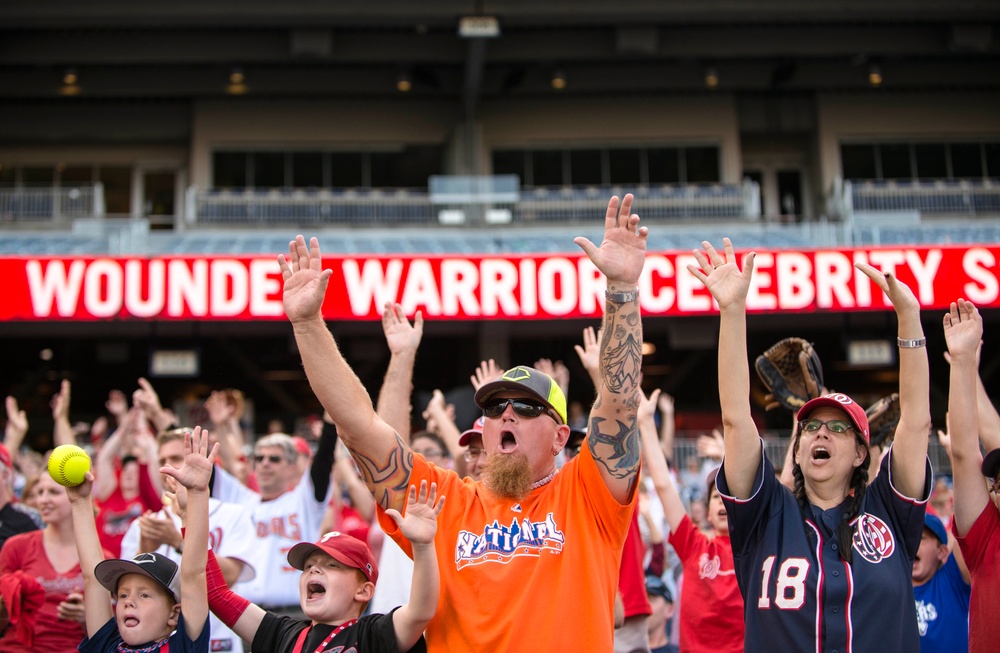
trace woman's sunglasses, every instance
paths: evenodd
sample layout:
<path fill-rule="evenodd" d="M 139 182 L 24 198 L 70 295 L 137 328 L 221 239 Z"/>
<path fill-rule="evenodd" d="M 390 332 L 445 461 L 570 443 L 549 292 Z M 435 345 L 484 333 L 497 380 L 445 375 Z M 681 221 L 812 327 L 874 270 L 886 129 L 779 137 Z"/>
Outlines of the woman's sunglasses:
<path fill-rule="evenodd" d="M 503 414 L 508 404 L 512 406 L 515 412 L 519 415 L 531 418 L 537 417 L 544 412 L 550 415 L 557 423 L 562 423 L 550 408 L 544 405 L 530 400 L 520 399 L 500 399 L 489 402 L 483 406 L 483 412 L 486 417 L 495 418 Z"/>

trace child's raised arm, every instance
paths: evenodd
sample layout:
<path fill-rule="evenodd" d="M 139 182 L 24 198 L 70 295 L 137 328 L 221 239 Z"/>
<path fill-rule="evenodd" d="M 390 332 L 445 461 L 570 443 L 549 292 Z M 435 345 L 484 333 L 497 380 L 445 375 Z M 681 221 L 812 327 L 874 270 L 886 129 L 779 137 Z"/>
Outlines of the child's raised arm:
<path fill-rule="evenodd" d="M 393 613 L 393 623 L 399 650 L 406 651 L 418 641 L 427 625 L 437 611 L 440 593 L 440 578 L 434 543 L 434 539 L 437 529 L 437 518 L 444 505 L 445 496 L 437 497 L 437 486 L 432 482 L 428 491 L 427 480 L 420 483 L 419 496 L 415 485 L 410 486 L 404 516 L 392 509 L 385 511 L 398 525 L 402 534 L 409 540 L 412 546 L 414 564 L 409 601 Z"/>
<path fill-rule="evenodd" d="M 214 444 L 209 453 L 209 433 L 196 426 L 192 434 L 185 433 L 184 443 L 185 457 L 184 466 L 178 469 L 167 466 L 161 467 L 160 473 L 171 477 L 186 489 L 187 501 L 185 520 L 184 551 L 180 564 L 181 584 L 181 607 L 188 639 L 197 640 L 206 624 L 208 609 L 206 571 L 208 539 L 208 511 L 209 483 L 219 444 Z"/>
<path fill-rule="evenodd" d="M 84 482 L 78 486 L 66 488 L 71 505 L 71 513 L 79 561 L 84 581 L 84 598 L 85 620 L 88 637 L 93 637 L 114 614 L 107 590 L 98 581 L 95 574 L 95 567 L 104 560 L 103 551 L 98 535 L 91 495 L 94 479 L 92 472 L 87 472 Z"/>

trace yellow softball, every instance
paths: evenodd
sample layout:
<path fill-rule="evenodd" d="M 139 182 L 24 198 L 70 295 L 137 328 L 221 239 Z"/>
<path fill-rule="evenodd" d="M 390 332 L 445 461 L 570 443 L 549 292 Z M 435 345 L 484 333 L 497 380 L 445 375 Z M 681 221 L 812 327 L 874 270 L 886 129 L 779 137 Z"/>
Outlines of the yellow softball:
<path fill-rule="evenodd" d="M 48 470 L 50 475 L 58 484 L 68 487 L 78 486 L 84 481 L 86 473 L 90 470 L 91 462 L 89 455 L 79 446 L 69 444 L 56 447 L 51 453 L 48 463 Z"/>

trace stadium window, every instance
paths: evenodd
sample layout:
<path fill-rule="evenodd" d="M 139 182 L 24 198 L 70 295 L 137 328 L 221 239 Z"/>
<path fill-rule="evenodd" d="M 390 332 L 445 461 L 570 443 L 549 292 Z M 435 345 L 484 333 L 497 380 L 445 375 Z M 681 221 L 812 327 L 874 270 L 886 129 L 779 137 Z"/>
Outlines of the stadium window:
<path fill-rule="evenodd" d="M 132 169 L 127 166 L 101 166 L 98 175 L 99 179 L 103 186 L 106 213 L 110 215 L 126 215 L 131 214 L 131 203 Z"/>
<path fill-rule="evenodd" d="M 293 152 L 291 156 L 292 174 L 292 186 L 296 188 L 318 188 L 323 186 L 323 154 L 319 152 Z"/>
<path fill-rule="evenodd" d="M 570 179 L 572 185 L 585 186 L 601 185 L 604 181 L 602 177 L 602 154 L 600 150 L 594 149 L 575 149 L 569 151 L 570 163 Z"/>
<path fill-rule="evenodd" d="M 650 184 L 666 184 L 677 183 L 681 181 L 680 172 L 680 151 L 676 148 L 650 148 L 647 153 L 648 159 L 648 179 Z"/>
<path fill-rule="evenodd" d="M 430 176 L 441 172 L 443 168 L 442 161 L 443 149 L 436 145 L 421 145 L 417 146 L 407 146 L 402 152 L 372 152 L 371 157 L 371 187 L 395 187 L 426 188 Z"/>
<path fill-rule="evenodd" d="M 986 166 L 986 176 L 995 179 L 1000 179 L 1000 143 L 986 143 L 984 146 Z"/>
<path fill-rule="evenodd" d="M 248 158 L 246 152 L 213 152 L 213 188 L 243 188 L 248 186 L 247 179 L 247 168 Z"/>
<path fill-rule="evenodd" d="M 874 179 L 878 178 L 876 163 L 876 149 L 874 145 L 869 144 L 841 145 L 842 175 L 845 180 L 857 180 Z"/>
<path fill-rule="evenodd" d="M 952 177 L 956 179 L 963 179 L 982 178 L 984 175 L 981 149 L 978 143 L 951 143 L 950 148 L 952 167 Z"/>
<path fill-rule="evenodd" d="M 523 150 L 494 150 L 492 154 L 492 166 L 493 174 L 498 175 L 506 175 L 513 174 L 518 176 L 522 184 L 527 185 L 528 177 L 526 167 L 526 152 Z"/>
<path fill-rule="evenodd" d="M 359 152 L 329 152 L 331 186 L 335 188 L 351 188 L 363 186 L 363 154 Z"/>
<path fill-rule="evenodd" d="M 536 150 L 531 153 L 532 157 L 532 186 L 564 186 L 563 165 L 563 152 L 559 150 Z"/>
<path fill-rule="evenodd" d="M 717 147 L 693 147 L 684 149 L 686 174 L 684 180 L 688 183 L 714 183 L 720 180 L 719 166 L 719 152 Z"/>
<path fill-rule="evenodd" d="M 252 172 L 251 185 L 256 188 L 278 188 L 286 186 L 285 177 L 285 152 L 254 152 L 252 156 Z"/>
<path fill-rule="evenodd" d="M 879 144 L 879 151 L 881 167 L 881 178 L 886 180 L 895 179 L 913 179 L 913 173 L 911 165 L 909 144 L 902 143 Z"/>
<path fill-rule="evenodd" d="M 613 148 L 608 151 L 611 184 L 640 184 L 645 181 L 641 171 L 641 151 L 635 148 Z"/>
<path fill-rule="evenodd" d="M 52 166 L 33 166 L 22 168 L 22 183 L 29 185 L 50 185 L 54 183 L 55 177 L 55 168 Z"/>
<path fill-rule="evenodd" d="M 61 170 L 60 175 L 60 184 L 64 186 L 78 184 L 91 184 L 94 178 L 94 167 L 89 166 L 68 166 Z"/>
<path fill-rule="evenodd" d="M 920 179 L 943 179 L 948 178 L 947 163 L 947 150 L 945 144 L 939 143 L 921 143 L 914 146 L 916 169 L 916 177 Z"/>

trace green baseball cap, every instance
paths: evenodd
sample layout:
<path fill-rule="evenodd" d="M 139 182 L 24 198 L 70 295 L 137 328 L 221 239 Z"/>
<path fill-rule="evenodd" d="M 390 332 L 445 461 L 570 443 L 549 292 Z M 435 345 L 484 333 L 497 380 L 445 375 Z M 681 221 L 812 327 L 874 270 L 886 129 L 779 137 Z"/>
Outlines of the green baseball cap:
<path fill-rule="evenodd" d="M 475 394 L 475 402 L 481 409 L 491 397 L 499 392 L 507 390 L 527 393 L 549 407 L 560 417 L 563 424 L 567 422 L 567 405 L 565 395 L 557 383 L 548 375 L 534 368 L 526 366 L 517 366 L 506 371 L 497 379 L 481 386 Z"/>

